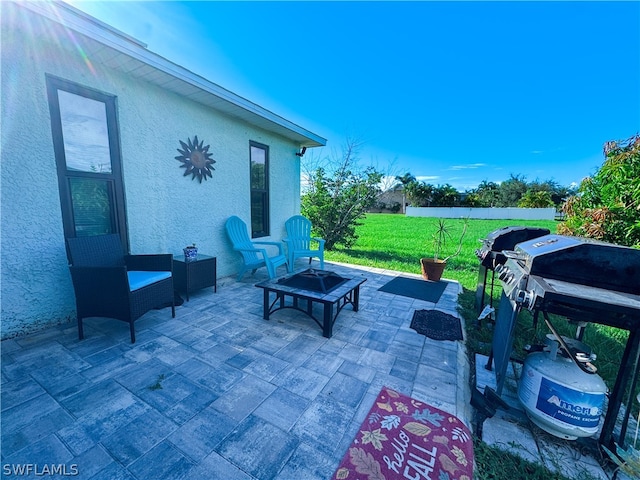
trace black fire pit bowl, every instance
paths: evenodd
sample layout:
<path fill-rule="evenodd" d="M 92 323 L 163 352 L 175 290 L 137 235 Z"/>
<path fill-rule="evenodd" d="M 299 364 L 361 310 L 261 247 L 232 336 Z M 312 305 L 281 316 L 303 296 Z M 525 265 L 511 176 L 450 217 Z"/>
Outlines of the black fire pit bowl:
<path fill-rule="evenodd" d="M 289 277 L 279 280 L 278 283 L 285 285 L 289 287 L 321 293 L 328 293 L 349 280 L 348 278 L 344 278 L 333 272 L 324 270 L 309 269 Z"/>

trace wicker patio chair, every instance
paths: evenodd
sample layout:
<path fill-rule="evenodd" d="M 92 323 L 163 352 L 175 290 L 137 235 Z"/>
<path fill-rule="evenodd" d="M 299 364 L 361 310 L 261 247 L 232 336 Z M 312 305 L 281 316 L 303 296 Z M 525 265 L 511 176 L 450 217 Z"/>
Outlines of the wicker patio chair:
<path fill-rule="evenodd" d="M 324 269 L 324 247 L 325 239 L 313 237 L 311 235 L 312 224 L 307 218 L 301 215 L 296 215 L 289 218 L 285 223 L 287 237 L 283 239 L 287 248 L 289 271 L 292 272 L 294 267 L 295 259 L 309 257 L 309 263 L 311 263 L 312 258 L 317 257 L 320 263 L 320 269 Z M 317 248 L 312 248 L 313 244 Z"/>
<path fill-rule="evenodd" d="M 247 270 L 252 270 L 253 274 L 259 267 L 266 266 L 269 278 L 275 278 L 277 267 L 285 265 L 288 271 L 287 258 L 284 253 L 283 247 L 280 242 L 258 241 L 251 241 L 248 236 L 246 223 L 237 216 L 230 216 L 226 223 L 226 231 L 233 245 L 233 249 L 242 255 L 243 264 L 238 275 L 238 281 L 240 281 Z M 256 246 L 259 245 L 277 247 L 277 254 L 270 256 L 266 248 L 260 248 Z"/>
<path fill-rule="evenodd" d="M 76 298 L 79 338 L 84 339 L 83 319 L 90 317 L 102 317 L 118 319 L 129 323 L 131 342 L 135 344 L 135 335 L 134 322 L 151 309 L 171 305 L 172 317 L 175 317 L 175 307 L 172 271 L 172 254 L 142 255 L 125 255 L 119 235 L 118 234 L 68 238 L 67 245 L 71 260 L 70 270 Z"/>

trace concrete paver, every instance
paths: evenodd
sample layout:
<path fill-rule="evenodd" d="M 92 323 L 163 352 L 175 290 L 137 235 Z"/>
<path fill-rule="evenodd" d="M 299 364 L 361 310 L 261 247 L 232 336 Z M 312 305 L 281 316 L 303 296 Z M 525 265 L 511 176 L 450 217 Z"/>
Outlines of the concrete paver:
<path fill-rule="evenodd" d="M 437 308 L 455 316 L 460 285 L 451 281 L 437 304 L 377 291 L 379 287 L 396 276 L 398 272 L 328 263 L 326 267 L 343 275 L 367 277 L 360 294 L 360 312 L 345 307 L 338 316 L 331 339 L 323 338 L 321 328 L 305 315 L 293 310 L 280 310 L 267 321 L 262 319 L 262 292 L 253 285 L 267 277 L 261 271 L 236 283 L 235 277 L 219 279 L 217 294 L 208 289 L 190 294 L 190 301 L 177 308 L 175 320 L 165 310 L 151 311 L 136 323 L 137 343 L 130 344 L 127 324 L 107 319 L 91 319 L 85 322 L 85 340 L 78 341 L 76 324 L 61 325 L 39 333 L 2 342 L 2 464 L 77 465 L 77 478 L 170 479 L 200 478 L 306 480 L 330 478 L 381 388 L 388 386 L 454 414 L 471 427 L 468 372 L 464 342 L 431 341 L 408 327 L 414 310 Z"/>
<path fill-rule="evenodd" d="M 345 307 L 337 318 L 332 339 L 322 337 L 322 329 L 303 313 L 286 309 L 273 314 L 269 322 L 262 319 L 262 291 L 253 286 L 266 278 L 264 271 L 235 282 L 235 276 L 219 279 L 217 294 L 208 289 L 192 293 L 189 301 L 177 308 L 175 320 L 164 310 L 149 312 L 136 323 L 137 343 L 130 344 L 127 324 L 103 318 L 85 321 L 85 340 L 78 341 L 76 324 L 66 324 L 24 337 L 1 342 L 1 375 L 2 465 L 77 465 L 77 479 L 182 479 L 223 478 L 229 480 L 319 480 L 331 477 L 383 385 L 456 415 L 473 430 L 475 425 L 470 401 L 469 362 L 463 341 L 434 341 L 409 328 L 414 310 L 435 308 L 458 317 L 457 301 L 460 284 L 450 281 L 437 304 L 377 291 L 399 272 L 327 262 L 326 268 L 343 275 L 367 277 L 360 291 L 360 312 Z M 513 408 L 483 422 L 483 440 L 536 462 L 579 475 L 578 467 L 597 478 L 608 478 L 595 460 L 542 436 L 525 417 L 513 392 L 503 396 Z M 492 385 L 491 374 L 482 368 L 475 368 L 478 386 Z M 486 359 L 476 358 L 476 367 L 486 364 Z"/>

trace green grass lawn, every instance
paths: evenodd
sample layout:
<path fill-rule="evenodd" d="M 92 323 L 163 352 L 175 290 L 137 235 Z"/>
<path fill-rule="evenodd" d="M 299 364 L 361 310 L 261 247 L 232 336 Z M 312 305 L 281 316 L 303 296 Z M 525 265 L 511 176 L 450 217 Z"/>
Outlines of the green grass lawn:
<path fill-rule="evenodd" d="M 432 255 L 433 249 L 432 235 L 439 219 L 432 218 L 408 217 L 403 215 L 385 214 L 368 214 L 362 224 L 357 227 L 358 240 L 352 248 L 341 248 L 325 253 L 326 260 L 362 265 L 420 274 L 419 258 Z M 465 318 L 468 332 L 468 348 L 474 352 L 489 354 L 492 331 L 487 328 L 478 330 L 474 325 L 477 315 L 475 308 L 475 291 L 478 279 L 479 262 L 474 251 L 481 246 L 481 241 L 490 232 L 506 226 L 531 226 L 547 228 L 553 233 L 557 226 L 556 221 L 486 220 L 470 220 L 460 255 L 449 260 L 443 277 L 460 281 L 464 291 L 459 300 L 462 314 Z M 612 389 L 627 335 L 625 331 L 591 323 L 586 330 L 584 340 L 598 355 L 597 365 L 599 373 Z M 543 343 L 545 337 L 549 332 L 542 322 L 534 329 L 529 313 L 525 311 L 518 323 L 514 353 L 514 357 L 524 356 L 522 348 L 525 344 Z M 454 252 L 464 223 L 463 219 L 447 219 L 453 238 L 444 252 Z M 575 328 L 562 317 L 552 317 L 554 324 L 563 335 L 575 336 Z M 493 306 L 499 305 L 500 285 L 496 281 Z"/>
<path fill-rule="evenodd" d="M 434 255 L 432 235 L 436 228 L 438 219 L 432 218 L 408 217 L 396 214 L 368 214 L 357 230 L 358 240 L 352 248 L 341 248 L 324 253 L 327 260 L 420 274 L 420 258 Z M 460 312 L 465 319 L 468 351 L 472 363 L 474 353 L 490 354 L 492 330 L 486 326 L 476 328 L 475 292 L 478 279 L 479 262 L 474 251 L 481 246 L 481 241 L 490 232 L 506 226 L 530 226 L 547 228 L 554 234 L 558 223 L 553 221 L 488 220 L 470 220 L 460 255 L 448 261 L 443 278 L 457 280 L 464 288 L 459 298 Z M 584 341 L 598 356 L 596 363 L 599 372 L 611 390 L 613 386 L 628 333 L 621 330 L 591 323 L 585 331 Z M 538 466 L 527 464 L 522 470 L 504 469 L 499 465 L 505 454 L 484 445 L 479 451 L 483 459 L 478 465 L 483 470 L 478 477 L 495 479 L 530 478 L 562 479 L 562 477 L 547 472 L 535 477 L 530 471 Z M 534 329 L 530 312 L 524 312 L 517 323 L 513 357 L 524 359 L 523 345 L 541 343 L 549 332 L 543 321 Z M 455 251 L 464 221 L 460 219 L 447 219 L 453 237 L 445 250 L 445 256 Z M 562 317 L 551 316 L 555 327 L 564 335 L 574 337 L 576 329 Z M 496 281 L 493 306 L 498 306 L 501 289 Z M 637 415 L 637 408 L 634 404 L 634 410 L 633 415 Z"/>
<path fill-rule="evenodd" d="M 362 225 L 357 227 L 358 241 L 352 248 L 335 250 L 325 254 L 326 259 L 342 262 L 391 269 L 405 272 L 420 273 L 419 258 L 432 256 L 434 251 L 432 235 L 436 228 L 439 219 L 431 218 L 409 217 L 391 214 L 368 214 Z M 475 290 L 478 274 L 478 260 L 473 252 L 481 246 L 481 241 L 491 231 L 510 225 L 543 227 L 555 232 L 556 221 L 469 220 L 468 229 L 464 238 L 461 254 L 449 261 L 444 277 L 459 281 L 466 289 Z M 452 239 L 445 249 L 445 255 L 455 252 L 459 235 L 462 231 L 464 221 L 460 219 L 446 219 L 447 224 L 451 227 Z"/>

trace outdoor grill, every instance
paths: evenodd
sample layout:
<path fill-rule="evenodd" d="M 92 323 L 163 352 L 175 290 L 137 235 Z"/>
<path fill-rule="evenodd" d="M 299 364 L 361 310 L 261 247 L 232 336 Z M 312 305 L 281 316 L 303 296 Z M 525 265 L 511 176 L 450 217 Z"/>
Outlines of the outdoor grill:
<path fill-rule="evenodd" d="M 581 340 L 584 329 L 589 322 L 612 326 L 630 331 L 614 387 L 609 396 L 609 403 L 599 440 L 601 444 L 611 448 L 613 444 L 613 431 L 622 404 L 631 405 L 632 397 L 638 378 L 638 364 L 640 353 L 640 250 L 582 238 L 557 235 L 546 235 L 527 241 L 518 243 L 512 251 L 503 251 L 507 261 L 495 267 L 495 273 L 501 282 L 503 290 L 498 312 L 492 347 L 492 356 L 495 363 L 497 393 L 501 393 L 512 347 L 516 320 L 521 309 L 526 308 L 533 312 L 535 322 L 541 312 L 551 329 L 548 314 L 561 315 L 577 325 L 577 337 Z M 618 443 L 623 444 L 630 410 L 626 408 Z"/>
<path fill-rule="evenodd" d="M 489 305 L 492 307 L 493 290 L 495 278 L 495 268 L 499 265 L 505 264 L 506 258 L 502 250 L 513 250 L 516 244 L 551 233 L 548 229 L 543 228 L 516 226 L 508 226 L 490 232 L 484 239 L 480 240 L 482 244 L 481 248 L 477 249 L 475 253 L 480 261 L 480 265 L 476 293 L 476 307 L 479 313 L 482 311 L 485 305 L 485 293 L 487 285 L 488 276 L 488 272 L 491 271 L 489 298 Z"/>

